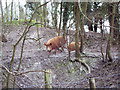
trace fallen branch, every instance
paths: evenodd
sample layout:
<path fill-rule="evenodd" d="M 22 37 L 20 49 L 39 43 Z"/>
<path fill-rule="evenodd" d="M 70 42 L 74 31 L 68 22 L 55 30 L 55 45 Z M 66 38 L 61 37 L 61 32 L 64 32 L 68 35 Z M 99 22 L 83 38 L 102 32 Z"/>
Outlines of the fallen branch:
<path fill-rule="evenodd" d="M 90 68 L 86 63 L 81 60 L 79 59 L 81 58 L 76 58 L 73 60 L 69 60 L 72 62 L 79 62 L 85 67 L 89 74 L 91 72 Z"/>
<path fill-rule="evenodd" d="M 33 38 L 26 38 L 26 40 L 29 39 L 37 41 L 43 38 L 44 38 L 46 37 L 41 37 L 37 39 Z"/>
<path fill-rule="evenodd" d="M 8 68 L 3 65 L 1 63 L 0 66 L 4 69 L 10 74 L 14 76 L 15 76 L 15 73 L 12 72 L 7 69 Z"/>
<path fill-rule="evenodd" d="M 88 58 L 100 58 L 101 57 L 95 56 L 94 54 L 93 56 L 87 55 L 88 54 L 82 53 L 83 55 L 85 55 L 85 56 L 81 56 L 81 57 L 88 57 Z M 80 53 L 81 54 L 81 53 Z"/>
<path fill-rule="evenodd" d="M 17 76 L 25 74 L 32 72 L 41 72 L 50 73 L 51 75 L 51 73 L 44 70 L 34 70 L 23 72 L 18 73 L 14 72 L 11 72 L 7 69 L 8 68 L 3 65 L 1 63 L 0 66 L 4 69 L 10 74 L 14 76 Z"/>
<path fill-rule="evenodd" d="M 50 73 L 51 75 L 51 73 L 44 70 L 30 70 L 32 71 L 21 72 L 15 75 L 17 76 L 25 74 L 32 72 L 39 72 Z"/>

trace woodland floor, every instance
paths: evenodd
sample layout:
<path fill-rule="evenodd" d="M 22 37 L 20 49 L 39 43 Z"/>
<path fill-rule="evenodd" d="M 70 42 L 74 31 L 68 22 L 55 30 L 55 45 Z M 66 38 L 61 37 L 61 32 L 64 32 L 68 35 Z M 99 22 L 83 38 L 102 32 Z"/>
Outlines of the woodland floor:
<path fill-rule="evenodd" d="M 80 70 L 80 64 L 79 62 L 75 62 L 73 63 L 68 60 L 67 61 L 68 53 L 66 47 L 63 52 L 58 51 L 57 55 L 54 54 L 54 49 L 52 52 L 50 56 L 51 57 L 48 57 L 48 53 L 45 48 L 44 43 L 51 38 L 57 35 L 56 31 L 53 29 L 43 28 L 39 28 L 40 40 L 41 44 L 41 48 L 39 50 L 39 45 L 38 41 L 33 40 L 29 39 L 25 41 L 23 56 L 20 69 L 20 72 L 24 72 L 30 70 L 40 70 L 51 69 L 53 72 L 53 81 L 52 86 L 55 88 L 89 88 L 89 81 L 90 77 L 96 78 L 95 79 L 97 88 L 118 88 L 120 85 L 119 79 L 120 75 L 118 71 L 119 71 L 119 61 L 118 63 L 119 58 L 118 49 L 119 49 L 117 44 L 113 44 L 111 50 L 111 54 L 113 58 L 113 62 L 111 63 L 106 63 L 102 61 L 100 48 L 101 44 L 101 35 L 100 33 L 90 32 L 86 32 L 86 36 L 84 49 L 84 53 L 90 57 L 86 57 L 82 58 L 85 60 L 89 67 L 90 65 L 91 73 L 86 73 L 84 72 L 84 68 Z M 1 63 L 4 65 L 8 68 L 10 67 L 10 62 L 12 57 L 13 45 L 15 44 L 22 34 L 25 28 L 25 25 L 21 26 L 7 25 L 5 25 L 3 30 L 8 41 L 4 43 L 1 43 L 0 44 L 2 44 L 2 53 L 0 57 L 2 58 Z M 33 73 L 29 73 L 19 76 L 16 77 L 16 87 L 27 88 L 44 88 L 45 84 L 44 83 L 44 73 L 42 72 L 31 72 Z M 22 40 L 18 45 L 16 49 L 15 57 L 12 70 L 13 72 L 17 69 L 19 62 L 21 50 Z M 27 38 L 36 38 L 37 40 L 37 32 L 36 27 L 32 27 L 27 35 Z M 1 80 L 4 88 L 6 85 L 6 79 L 7 75 L 5 70 L 1 70 L 3 71 L 0 76 L 3 76 Z M 105 51 L 107 43 L 107 34 L 103 39 L 103 51 L 105 55 Z M 71 56 L 73 59 L 75 51 L 71 52 Z M 12 76 L 10 82 L 11 80 L 10 86 L 12 87 L 13 78 Z M 73 30 L 72 33 L 72 37 L 74 33 L 74 31 Z M 74 41 L 73 37 L 71 41 Z"/>

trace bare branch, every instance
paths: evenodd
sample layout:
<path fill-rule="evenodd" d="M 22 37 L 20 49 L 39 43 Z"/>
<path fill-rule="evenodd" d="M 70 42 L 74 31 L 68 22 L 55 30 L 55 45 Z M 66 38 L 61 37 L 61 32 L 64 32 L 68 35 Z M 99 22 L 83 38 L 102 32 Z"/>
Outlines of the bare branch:
<path fill-rule="evenodd" d="M 5 69 L 8 73 L 14 76 L 15 76 L 15 74 L 7 69 L 7 67 L 3 66 L 5 65 L 0 64 L 1 67 Z"/>
<path fill-rule="evenodd" d="M 0 66 L 4 68 L 8 73 L 14 76 L 18 76 L 24 74 L 26 74 L 32 72 L 42 72 L 49 73 L 51 72 L 47 72 L 44 70 L 32 70 L 24 72 L 16 73 L 15 71 L 14 73 L 9 71 L 7 68 L 8 67 L 3 66 L 5 65 L 0 64 Z"/>

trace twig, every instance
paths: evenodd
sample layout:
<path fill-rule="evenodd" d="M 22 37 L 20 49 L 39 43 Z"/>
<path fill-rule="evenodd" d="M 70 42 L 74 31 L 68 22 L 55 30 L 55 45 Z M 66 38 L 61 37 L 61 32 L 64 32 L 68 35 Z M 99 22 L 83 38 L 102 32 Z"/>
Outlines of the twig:
<path fill-rule="evenodd" d="M 18 73 L 19 70 L 21 65 L 23 53 L 24 44 L 25 42 L 26 36 L 25 34 L 23 41 L 21 49 L 21 53 L 19 63 L 17 70 Z M 16 77 L 14 77 L 13 85 L 13 89 L 15 87 Z"/>
<path fill-rule="evenodd" d="M 7 69 L 7 67 L 3 66 L 5 65 L 0 64 L 1 67 L 5 69 L 8 73 L 14 76 L 15 76 L 15 73 L 12 72 Z"/>

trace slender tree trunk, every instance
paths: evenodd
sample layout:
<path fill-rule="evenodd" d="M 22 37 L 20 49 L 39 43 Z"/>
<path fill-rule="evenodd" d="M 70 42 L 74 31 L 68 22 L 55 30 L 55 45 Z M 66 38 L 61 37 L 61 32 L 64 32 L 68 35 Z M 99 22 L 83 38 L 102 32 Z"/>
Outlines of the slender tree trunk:
<path fill-rule="evenodd" d="M 39 50 L 41 47 L 40 38 L 39 40 L 40 36 L 39 38 L 39 32 L 38 25 L 36 25 L 37 31 L 38 42 L 39 44 Z M 36 17 L 36 19 L 36 24 L 38 21 Z"/>
<path fill-rule="evenodd" d="M 85 35 L 84 24 L 84 16 L 82 16 L 81 31 L 81 41 L 80 52 L 83 53 L 83 45 L 84 41 L 83 43 Z M 84 12 L 83 12 L 85 16 L 86 14 L 87 6 L 87 2 L 85 2 L 84 5 Z"/>
<path fill-rule="evenodd" d="M 60 20 L 59 27 L 58 36 L 60 36 L 61 26 L 62 14 L 62 3 L 61 1 L 60 13 Z"/>
<path fill-rule="evenodd" d="M 95 17 L 95 21 L 94 28 L 94 32 L 97 32 L 97 28 L 98 24 L 97 25 L 98 21 L 98 17 Z"/>
<path fill-rule="evenodd" d="M 93 28 L 92 23 L 89 23 L 88 27 L 89 29 L 89 31 L 93 31 Z"/>
<path fill-rule="evenodd" d="M 68 32 L 69 30 L 69 43 L 66 45 L 69 46 L 71 42 L 71 30 L 69 28 Z M 68 50 L 68 60 L 72 59 L 71 58 L 71 53 L 70 52 L 72 51 Z M 71 25 L 69 21 L 69 26 L 71 29 L 73 22 Z M 68 49 L 70 49 L 69 47 Z M 70 20 L 71 22 L 71 19 Z M 67 41 L 68 41 L 68 40 L 67 39 Z"/>
<path fill-rule="evenodd" d="M 63 7 L 64 8 L 63 15 L 63 38 L 66 39 L 67 39 L 66 36 L 66 28 L 69 16 L 68 11 L 69 11 L 68 4 L 69 3 L 64 2 Z"/>
<path fill-rule="evenodd" d="M 115 13 L 116 7 L 115 9 L 115 4 L 113 4 L 112 8 L 110 8 L 111 6 L 112 5 L 108 6 L 108 8 L 110 13 L 112 12 L 112 16 L 110 15 L 109 18 L 110 26 L 113 26 L 111 27 L 110 28 L 110 32 L 107 44 L 106 53 L 106 62 L 108 62 L 108 57 L 110 62 L 111 61 L 112 63 L 113 60 L 110 53 L 111 45 L 111 43 L 113 39 L 113 28 L 112 27 L 114 26 L 114 21 Z"/>
<path fill-rule="evenodd" d="M 8 16 L 8 11 L 7 0 L 6 1 L 6 21 L 8 22 L 9 21 Z"/>
<path fill-rule="evenodd" d="M 104 62 L 104 57 L 102 45 L 103 45 L 103 35 L 102 22 L 102 16 L 100 19 L 100 23 L 101 35 L 101 54 Z"/>
<path fill-rule="evenodd" d="M 1 0 L 0 0 L 1 10 L 2 22 L 3 24 L 4 20 L 3 11 L 2 4 Z"/>
<path fill-rule="evenodd" d="M 55 11 L 54 15 L 55 13 L 54 19 L 55 17 L 55 28 L 57 31 L 57 23 L 58 25 L 57 21 L 58 23 L 57 16 L 58 3 L 56 1 L 55 6 Z"/>
<path fill-rule="evenodd" d="M 14 12 L 15 16 L 15 20 L 19 19 L 17 17 L 16 11 L 16 7 Z M 15 7 L 15 2 L 14 5 Z"/>
<path fill-rule="evenodd" d="M 66 33 L 65 28 L 65 24 L 63 27 L 63 37 L 65 40 Z"/>
<path fill-rule="evenodd" d="M 45 4 L 43 7 L 43 11 L 44 23 L 46 29 L 46 25 L 47 17 L 46 18 L 47 14 L 46 9 L 47 11 L 46 6 Z M 46 0 L 44 0 L 44 3 L 46 3 Z"/>
<path fill-rule="evenodd" d="M 43 10 L 42 7 L 41 7 L 39 13 L 40 11 L 40 22 L 43 23 L 43 13 L 42 15 Z M 39 2 L 40 4 L 41 5 L 41 2 Z M 41 26 L 42 28 L 42 23 Z"/>
<path fill-rule="evenodd" d="M 71 30 L 69 30 L 69 42 L 68 47 L 70 45 L 71 41 Z M 68 56 L 69 54 L 68 59 L 69 60 L 70 60 L 70 56 L 71 56 L 70 50 L 68 50 Z M 70 49 L 69 47 L 68 49 Z"/>
<path fill-rule="evenodd" d="M 24 22 L 27 23 L 27 6 L 25 8 L 25 17 Z M 27 4 L 27 2 L 25 3 Z"/>
<path fill-rule="evenodd" d="M 119 31 L 120 30 L 119 27 L 120 29 L 119 22 L 120 20 L 118 20 L 120 17 L 120 13 L 119 9 L 120 7 L 120 3 L 118 2 L 117 1 L 116 6 L 115 18 L 114 23 L 114 27 L 118 28 L 116 29 L 114 28 L 113 32 L 114 30 L 113 34 L 113 38 L 116 40 L 115 43 L 117 41 L 118 44 L 120 34 Z"/>
<path fill-rule="evenodd" d="M 78 41 L 79 37 L 79 24 L 80 14 L 78 4 L 78 2 L 76 2 L 74 3 L 75 17 L 76 23 L 76 27 L 75 40 L 75 49 L 76 47 L 75 52 L 75 57 L 78 58 L 79 58 L 80 54 L 79 56 L 79 44 L 78 46 L 79 40 Z"/>
<path fill-rule="evenodd" d="M 20 5 L 20 1 L 18 0 L 19 10 L 19 24 L 21 23 L 20 19 L 21 21 L 21 14 Z"/>
<path fill-rule="evenodd" d="M 11 12 L 10 23 L 12 23 L 13 13 L 13 0 L 11 2 Z"/>

